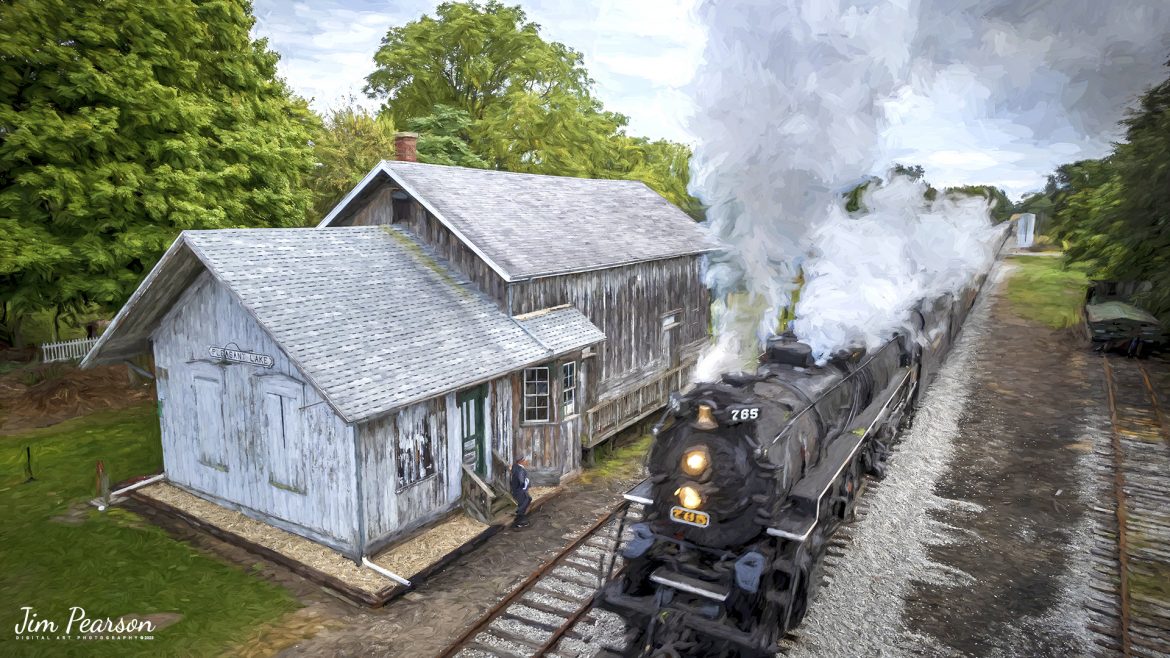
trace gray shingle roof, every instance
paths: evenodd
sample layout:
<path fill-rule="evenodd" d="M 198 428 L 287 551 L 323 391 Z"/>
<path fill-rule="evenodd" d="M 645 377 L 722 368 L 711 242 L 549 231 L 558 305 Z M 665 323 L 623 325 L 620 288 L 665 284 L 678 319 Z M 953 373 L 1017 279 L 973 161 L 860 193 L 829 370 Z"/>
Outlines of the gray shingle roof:
<path fill-rule="evenodd" d="M 243 303 L 346 420 L 355 422 L 547 359 L 551 352 L 477 289 L 407 231 L 396 227 L 352 227 L 332 229 L 251 229 L 184 232 L 180 239 Z M 585 318 L 563 320 L 579 339 L 586 333 L 579 323 Z M 126 342 L 132 337 L 117 337 L 117 321 L 102 338 Z M 104 360 L 99 343 L 86 362 Z M 153 306 L 165 302 L 155 294 Z"/>
<path fill-rule="evenodd" d="M 578 310 L 570 305 L 520 316 L 516 318 L 539 342 L 556 353 L 563 353 L 594 344 L 605 339 L 605 334 Z"/>
<path fill-rule="evenodd" d="M 582 179 L 383 160 L 366 179 L 321 222 L 323 227 L 344 216 L 348 207 L 368 186 L 381 184 L 380 173 L 392 177 L 491 264 L 507 281 L 617 266 L 622 264 L 706 252 L 717 247 L 712 238 L 686 214 L 640 181 Z"/>

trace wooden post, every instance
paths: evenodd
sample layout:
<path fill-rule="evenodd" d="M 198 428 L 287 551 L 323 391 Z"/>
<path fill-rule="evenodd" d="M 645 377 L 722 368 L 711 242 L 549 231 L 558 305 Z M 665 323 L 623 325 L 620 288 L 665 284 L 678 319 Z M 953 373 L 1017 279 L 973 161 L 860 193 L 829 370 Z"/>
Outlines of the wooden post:
<path fill-rule="evenodd" d="M 25 470 L 26 478 L 25 483 L 31 482 L 35 480 L 31 464 L 31 446 L 26 446 L 26 461 Z"/>
<path fill-rule="evenodd" d="M 103 460 L 98 460 L 96 468 L 97 472 L 96 477 L 97 497 L 102 501 L 103 507 L 108 507 L 110 503 L 110 486 L 108 473 L 106 472 Z"/>

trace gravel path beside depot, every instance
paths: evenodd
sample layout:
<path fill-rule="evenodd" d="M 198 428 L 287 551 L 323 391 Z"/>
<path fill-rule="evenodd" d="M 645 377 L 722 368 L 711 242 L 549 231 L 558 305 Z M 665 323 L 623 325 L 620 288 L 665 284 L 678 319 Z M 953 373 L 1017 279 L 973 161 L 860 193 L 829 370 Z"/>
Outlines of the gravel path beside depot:
<path fill-rule="evenodd" d="M 997 294 L 1011 266 L 1000 264 L 990 277 L 988 290 L 972 312 L 954 349 L 894 456 L 887 479 L 867 496 L 868 515 L 857 523 L 847 554 L 828 571 L 830 577 L 787 653 L 791 656 L 1069 656 L 1087 645 L 1084 602 L 1089 549 L 1089 520 L 1082 511 L 1091 501 L 1085 484 L 1091 472 L 1086 455 L 1094 434 L 1105 428 L 1085 349 L 1056 332 L 1018 319 Z"/>

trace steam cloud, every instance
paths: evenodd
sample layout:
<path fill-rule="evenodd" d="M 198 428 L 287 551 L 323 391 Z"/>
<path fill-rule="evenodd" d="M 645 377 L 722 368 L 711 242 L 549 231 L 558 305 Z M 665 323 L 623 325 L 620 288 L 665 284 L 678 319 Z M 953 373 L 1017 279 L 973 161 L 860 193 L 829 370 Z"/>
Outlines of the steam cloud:
<path fill-rule="evenodd" d="M 717 343 L 701 358 L 695 379 L 704 380 L 740 365 L 776 327 L 779 313 L 791 304 L 796 276 L 802 271 L 806 281 L 792 327 L 821 359 L 847 346 L 874 346 L 902 327 L 917 300 L 958 289 L 990 260 L 988 207 L 977 200 L 922 201 L 922 184 L 897 179 L 869 191 L 862 217 L 847 216 L 841 194 L 887 168 L 899 150 L 892 128 L 932 130 L 945 138 L 968 139 L 983 126 L 1033 148 L 1053 148 L 1053 163 L 1100 154 L 1116 136 L 1115 124 L 1129 100 L 1164 74 L 1160 66 L 1170 51 L 1169 4 L 1161 0 L 1043 2 L 1023 0 L 709 0 L 698 11 L 709 32 L 705 59 L 692 85 L 698 111 L 690 127 L 700 141 L 694 157 L 692 190 L 709 206 L 708 226 L 728 247 L 712 258 L 705 276 L 717 299 L 731 300 L 716 309 Z M 975 144 L 994 156 L 1004 144 Z"/>

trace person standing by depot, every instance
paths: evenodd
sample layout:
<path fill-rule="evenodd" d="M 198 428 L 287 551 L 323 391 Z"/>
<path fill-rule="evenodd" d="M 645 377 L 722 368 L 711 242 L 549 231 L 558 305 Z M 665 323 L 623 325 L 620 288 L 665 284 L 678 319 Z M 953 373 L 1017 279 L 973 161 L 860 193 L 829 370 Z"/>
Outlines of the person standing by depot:
<path fill-rule="evenodd" d="M 527 513 L 531 500 L 528 490 L 530 483 L 527 471 L 525 467 L 528 462 L 527 454 L 521 454 L 515 460 L 511 470 L 510 487 L 512 496 L 517 503 L 517 508 L 513 527 L 518 529 L 528 527 Z"/>

